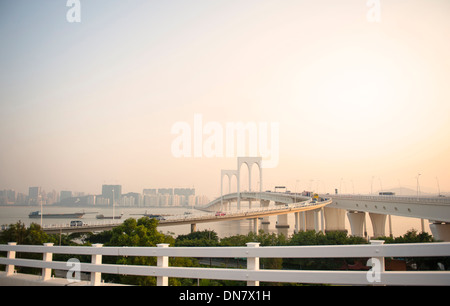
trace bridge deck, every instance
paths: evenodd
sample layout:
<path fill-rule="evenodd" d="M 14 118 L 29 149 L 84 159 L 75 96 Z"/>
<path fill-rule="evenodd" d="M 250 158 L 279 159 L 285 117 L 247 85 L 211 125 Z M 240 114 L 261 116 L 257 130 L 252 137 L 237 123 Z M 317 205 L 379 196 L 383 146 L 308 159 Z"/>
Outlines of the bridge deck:
<path fill-rule="evenodd" d="M 327 205 L 331 204 L 331 199 L 325 201 L 313 203 L 309 201 L 305 201 L 291 204 L 272 206 L 264 208 L 257 208 L 241 211 L 229 212 L 222 216 L 215 216 L 213 213 L 204 215 L 195 215 L 171 218 L 169 217 L 164 220 L 160 220 L 158 226 L 172 226 L 190 224 L 205 223 L 249 219 L 260 218 L 269 216 L 286 214 L 319 209 Z M 93 225 L 66 227 L 56 227 L 44 228 L 44 231 L 49 234 L 71 233 L 78 232 L 91 232 L 109 230 L 121 224 L 116 222 L 115 224 Z"/>

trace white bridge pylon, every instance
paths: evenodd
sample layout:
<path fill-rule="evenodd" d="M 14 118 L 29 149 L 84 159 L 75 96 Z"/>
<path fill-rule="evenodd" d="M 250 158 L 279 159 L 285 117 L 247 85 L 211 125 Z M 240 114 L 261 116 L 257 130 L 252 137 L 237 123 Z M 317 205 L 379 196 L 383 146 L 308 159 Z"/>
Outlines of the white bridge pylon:
<path fill-rule="evenodd" d="M 244 163 L 247 165 L 249 181 L 249 190 L 247 191 L 251 191 L 252 181 L 252 167 L 256 164 L 259 170 L 259 192 L 262 192 L 262 157 L 237 157 L 237 170 L 221 170 L 221 204 L 223 207 L 223 180 L 224 176 L 227 176 L 229 180 L 229 193 L 231 193 L 231 180 L 234 175 L 236 177 L 237 187 L 237 209 L 240 210 L 240 203 L 241 199 L 240 192 L 240 175 L 241 167 Z"/>

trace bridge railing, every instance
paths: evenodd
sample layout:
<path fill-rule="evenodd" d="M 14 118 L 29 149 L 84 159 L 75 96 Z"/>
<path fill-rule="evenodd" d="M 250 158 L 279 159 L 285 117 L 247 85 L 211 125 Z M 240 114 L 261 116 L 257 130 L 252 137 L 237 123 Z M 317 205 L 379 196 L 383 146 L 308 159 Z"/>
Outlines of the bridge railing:
<path fill-rule="evenodd" d="M 259 247 L 259 243 L 248 243 L 246 247 L 170 247 L 166 244 L 160 244 L 156 247 L 104 247 L 98 244 L 89 247 L 55 246 L 51 244 L 39 245 L 17 245 L 13 242 L 6 245 L 0 245 L 0 251 L 7 252 L 7 258 L 0 258 L 0 265 L 6 265 L 6 272 L 0 273 L 0 279 L 13 281 L 16 276 L 15 266 L 33 267 L 42 269 L 42 275 L 39 282 L 51 282 L 52 269 L 73 271 L 73 266 L 65 262 L 53 261 L 53 254 L 92 255 L 91 263 L 78 263 L 79 272 L 86 272 L 91 274 L 91 285 L 101 285 L 101 273 L 128 275 L 153 276 L 157 278 L 157 285 L 168 286 L 168 277 L 181 278 L 232 280 L 245 281 L 249 285 L 259 285 L 259 282 L 278 282 L 353 285 L 368 285 L 372 284 L 387 285 L 450 285 L 450 271 L 385 271 L 385 257 L 431 257 L 450 256 L 450 243 L 396 244 L 385 245 L 383 241 L 372 241 L 367 245 L 300 246 Z M 368 271 L 349 271 L 345 270 L 329 271 L 294 270 L 274 270 L 260 269 L 259 258 L 358 258 L 369 259 L 367 265 L 372 268 Z M 168 257 L 182 257 L 245 258 L 247 262 L 247 269 L 170 267 Z M 142 256 L 157 257 L 157 266 L 120 265 L 116 264 L 102 264 L 102 256 Z M 43 260 L 23 259 L 16 258 L 16 252 L 35 253 L 43 253 Z"/>
<path fill-rule="evenodd" d="M 262 192 L 240 191 L 241 198 L 250 197 L 255 200 L 268 199 L 272 201 L 277 201 L 281 202 L 288 201 L 288 203 L 292 203 L 296 199 L 300 201 L 296 203 L 304 202 L 307 197 L 303 196 L 300 194 L 289 193 L 267 192 Z M 230 193 L 217 198 L 202 207 L 203 209 L 219 204 L 222 200 L 226 201 L 231 199 L 235 199 L 238 197 L 238 193 L 237 192 L 233 193 Z"/>

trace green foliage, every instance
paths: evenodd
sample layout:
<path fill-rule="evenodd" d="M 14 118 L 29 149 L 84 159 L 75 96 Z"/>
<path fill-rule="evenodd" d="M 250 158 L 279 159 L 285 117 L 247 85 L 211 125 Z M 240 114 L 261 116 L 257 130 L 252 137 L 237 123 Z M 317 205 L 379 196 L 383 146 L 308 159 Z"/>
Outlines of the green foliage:
<path fill-rule="evenodd" d="M 408 231 L 402 236 L 396 237 L 395 238 L 391 237 L 381 237 L 377 239 L 384 240 L 386 244 L 391 243 L 425 243 L 432 242 L 434 241 L 432 236 L 425 232 L 418 233 L 416 229 L 412 229 Z"/>
<path fill-rule="evenodd" d="M 180 235 L 176 238 L 175 242 L 175 246 L 191 246 L 189 247 L 196 246 L 219 246 L 219 238 L 216 232 L 212 231 L 205 230 L 203 231 L 199 231 L 184 235 Z"/>
<path fill-rule="evenodd" d="M 11 224 L 8 229 L 1 232 L 0 239 L 0 244 L 6 244 L 9 242 L 16 242 L 17 244 L 28 245 L 41 245 L 44 243 L 54 243 L 56 242 L 55 238 L 46 234 L 38 224 L 32 224 L 27 228 L 23 222 L 19 221 L 15 224 Z M 42 254 L 36 253 L 24 253 L 20 252 L 16 254 L 16 258 L 31 259 L 42 259 Z M 16 266 L 16 270 L 20 273 L 28 273 L 35 274 L 40 273 L 40 269 L 35 268 L 17 267 Z"/>
<path fill-rule="evenodd" d="M 33 245 L 37 245 L 45 243 L 56 243 L 57 241 L 54 237 L 46 234 L 42 229 L 40 225 L 33 223 L 27 228 L 23 222 L 19 221 L 15 224 L 11 224 L 8 229 L 3 231 L 0 236 L 0 243 L 5 244 L 9 242 L 15 242 L 18 244 Z"/>
<path fill-rule="evenodd" d="M 288 244 L 288 240 L 283 234 L 267 233 L 261 230 L 258 234 L 251 232 L 246 235 L 237 235 L 223 238 L 219 241 L 221 246 L 244 246 L 250 242 L 259 242 L 261 246 L 271 246 L 286 245 Z"/>
<path fill-rule="evenodd" d="M 323 233 L 321 232 L 309 231 L 303 232 L 303 231 L 290 236 L 289 245 L 301 246 L 324 245 L 338 245 L 361 244 L 365 244 L 368 242 L 363 238 L 359 237 L 349 236 L 345 232 L 335 231 Z M 353 262 L 353 259 L 311 258 L 288 258 L 283 260 L 283 266 L 286 268 L 308 270 L 334 270 L 338 269 L 346 262 Z"/>
<path fill-rule="evenodd" d="M 144 217 L 137 220 L 130 218 L 124 221 L 121 225 L 116 227 L 112 230 L 112 234 L 109 241 L 104 242 L 105 245 L 116 246 L 155 246 L 160 243 L 168 243 L 169 237 L 157 231 L 158 220 L 152 218 Z"/>
<path fill-rule="evenodd" d="M 362 237 L 349 236 L 344 232 L 336 231 L 328 232 L 324 234 L 321 232 L 309 231 L 303 232 L 303 231 L 293 235 L 290 239 L 289 245 L 335 245 L 358 244 L 363 244 L 368 242 Z"/>

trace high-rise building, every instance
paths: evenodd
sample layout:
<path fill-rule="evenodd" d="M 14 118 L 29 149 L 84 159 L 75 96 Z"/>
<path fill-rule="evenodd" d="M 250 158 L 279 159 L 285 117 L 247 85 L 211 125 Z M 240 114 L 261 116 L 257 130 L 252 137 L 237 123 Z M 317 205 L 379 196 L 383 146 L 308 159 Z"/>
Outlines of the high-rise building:
<path fill-rule="evenodd" d="M 16 200 L 16 192 L 13 190 L 0 190 L 0 204 L 3 205 L 10 205 L 15 204 Z"/>
<path fill-rule="evenodd" d="M 157 189 L 143 189 L 143 193 L 144 197 L 146 195 L 156 195 L 157 193 Z"/>
<path fill-rule="evenodd" d="M 109 199 L 109 205 L 115 204 L 119 204 L 122 194 L 122 186 L 120 185 L 102 185 L 102 197 L 105 198 Z"/>
<path fill-rule="evenodd" d="M 61 191 L 60 194 L 60 201 L 61 201 L 67 198 L 71 198 L 72 196 L 72 191 Z"/>
<path fill-rule="evenodd" d="M 42 190 L 41 192 L 41 187 L 29 187 L 29 198 L 30 204 L 35 205 L 40 205 L 41 203 L 41 196 Z"/>
<path fill-rule="evenodd" d="M 193 188 L 175 188 L 174 191 L 174 195 L 186 196 L 195 195 L 195 189 Z"/>
<path fill-rule="evenodd" d="M 133 192 L 129 192 L 129 193 L 123 195 L 122 198 L 122 203 L 125 204 L 124 197 L 130 198 L 134 199 L 131 201 L 129 198 L 127 203 L 133 203 L 127 206 L 141 206 L 143 200 L 141 199 L 143 198 L 141 194 Z"/>
<path fill-rule="evenodd" d="M 41 194 L 41 187 L 29 187 L 29 198 L 32 199 L 38 199 L 38 198 Z"/>
<path fill-rule="evenodd" d="M 173 188 L 159 188 L 158 191 L 159 194 L 164 195 L 171 195 L 175 194 L 173 192 Z"/>

